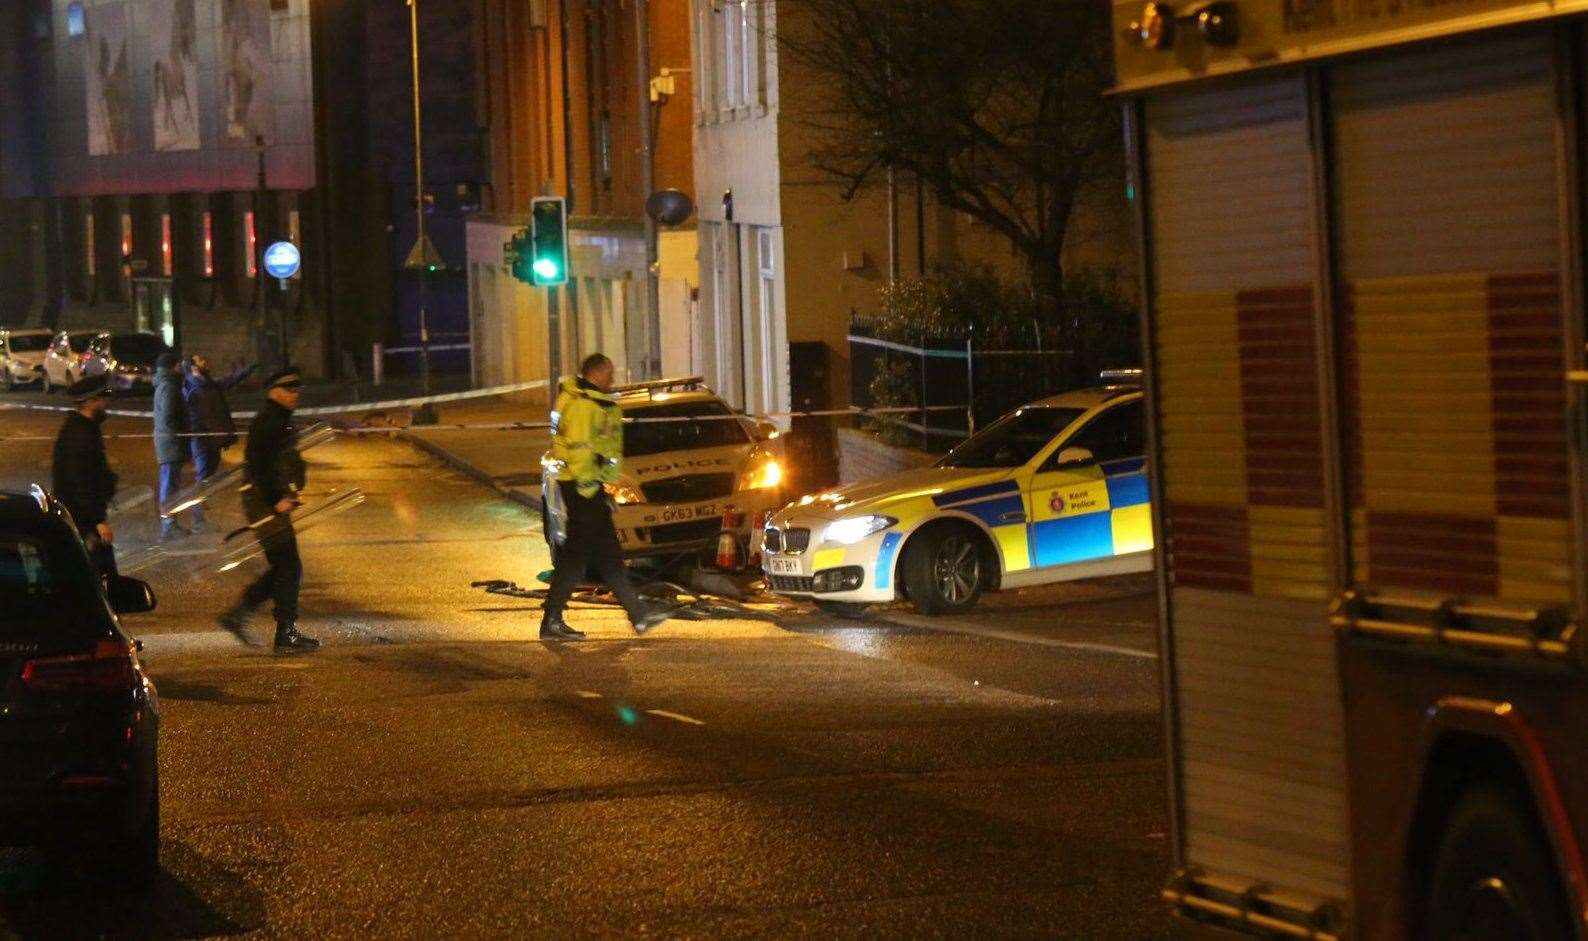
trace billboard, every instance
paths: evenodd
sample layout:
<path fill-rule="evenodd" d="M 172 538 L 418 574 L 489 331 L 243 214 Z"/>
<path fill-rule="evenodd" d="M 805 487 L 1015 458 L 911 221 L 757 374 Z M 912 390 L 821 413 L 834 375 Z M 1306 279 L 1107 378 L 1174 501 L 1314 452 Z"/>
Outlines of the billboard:
<path fill-rule="evenodd" d="M 0 141 L 12 166 L 24 152 L 31 172 L 6 179 L 7 195 L 90 195 L 247 190 L 257 186 L 259 156 L 256 141 L 263 140 L 268 186 L 277 189 L 309 189 L 315 184 L 312 87 L 308 0 L 52 0 L 48 31 L 29 31 L 8 41 L 39 44 L 36 50 L 13 49 L 12 61 L 31 63 L 27 83 L 2 83 L 0 105 L 7 113 L 32 115 L 19 134 Z M 49 106 L 28 108 L 28 96 L 45 95 Z"/>

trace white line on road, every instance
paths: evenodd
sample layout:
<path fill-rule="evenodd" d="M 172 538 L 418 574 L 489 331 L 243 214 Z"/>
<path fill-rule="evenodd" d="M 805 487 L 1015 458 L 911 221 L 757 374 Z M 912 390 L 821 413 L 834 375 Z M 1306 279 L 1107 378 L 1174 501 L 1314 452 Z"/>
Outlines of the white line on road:
<path fill-rule="evenodd" d="M 699 726 L 703 726 L 707 724 L 700 720 L 684 715 L 665 710 L 655 709 L 645 710 L 649 715 L 670 719 L 692 725 Z"/>
<path fill-rule="evenodd" d="M 1071 649 L 1110 654 L 1140 659 L 1157 660 L 1157 652 L 1115 645 L 1081 641 L 1069 641 L 1030 635 L 1023 633 L 928 619 L 907 614 L 890 612 L 884 617 L 889 622 L 941 632 L 979 636 L 1018 643 L 1062 649 Z"/>
<path fill-rule="evenodd" d="M 602 694 L 596 692 L 585 690 L 579 690 L 574 693 L 582 699 L 599 699 L 604 698 Z"/>

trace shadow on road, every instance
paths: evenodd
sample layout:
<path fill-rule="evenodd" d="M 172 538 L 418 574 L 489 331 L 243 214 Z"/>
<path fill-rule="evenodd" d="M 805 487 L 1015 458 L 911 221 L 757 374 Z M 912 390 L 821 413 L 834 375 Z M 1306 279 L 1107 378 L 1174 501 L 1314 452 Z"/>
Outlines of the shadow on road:
<path fill-rule="evenodd" d="M 0 937 L 27 939 L 78 937 L 153 939 L 157 941 L 243 934 L 265 926 L 264 899 L 239 876 L 202 857 L 181 844 L 168 840 L 162 848 L 163 870 L 152 887 L 137 889 L 102 881 L 34 853 L 0 851 Z"/>

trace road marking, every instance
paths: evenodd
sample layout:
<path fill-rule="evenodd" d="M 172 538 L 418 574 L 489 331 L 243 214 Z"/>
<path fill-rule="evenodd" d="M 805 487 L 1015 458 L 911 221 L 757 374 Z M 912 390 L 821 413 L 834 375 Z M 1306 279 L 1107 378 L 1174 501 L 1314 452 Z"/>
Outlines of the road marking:
<path fill-rule="evenodd" d="M 939 632 L 979 636 L 1018 643 L 1061 649 L 1069 649 L 1100 653 L 1105 653 L 1139 659 L 1158 660 L 1158 654 L 1154 651 L 1094 642 L 1069 641 L 1030 635 L 1017 632 L 940 621 L 899 613 L 889 613 L 884 616 L 885 621 Z"/>
<path fill-rule="evenodd" d="M 599 699 L 604 698 L 602 694 L 596 692 L 585 690 L 579 690 L 575 692 L 577 696 L 583 699 Z"/>
<path fill-rule="evenodd" d="M 665 710 L 657 709 L 645 710 L 649 714 L 657 717 L 670 719 L 692 725 L 699 726 L 705 726 L 704 722 L 688 716 Z"/>

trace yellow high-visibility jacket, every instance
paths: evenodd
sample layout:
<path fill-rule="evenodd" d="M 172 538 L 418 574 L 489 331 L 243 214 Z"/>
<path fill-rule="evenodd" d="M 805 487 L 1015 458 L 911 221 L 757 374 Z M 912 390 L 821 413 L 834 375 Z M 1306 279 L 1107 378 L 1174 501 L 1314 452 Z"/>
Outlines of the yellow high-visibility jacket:
<path fill-rule="evenodd" d="M 614 398 L 576 376 L 562 379 L 561 389 L 552 418 L 552 457 L 562 463 L 565 469 L 558 479 L 576 481 L 580 495 L 594 497 L 605 484 L 618 481 L 622 456 L 622 413 Z"/>

